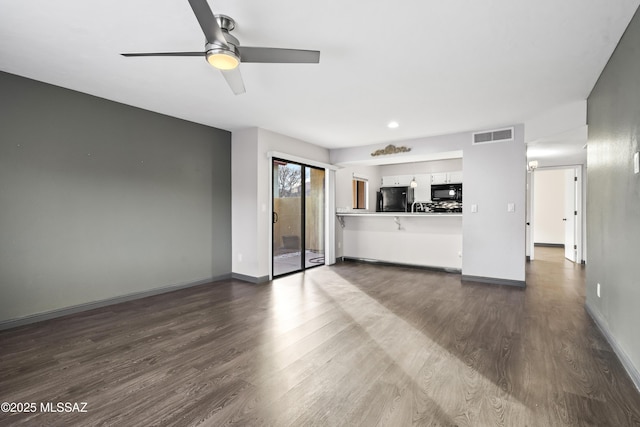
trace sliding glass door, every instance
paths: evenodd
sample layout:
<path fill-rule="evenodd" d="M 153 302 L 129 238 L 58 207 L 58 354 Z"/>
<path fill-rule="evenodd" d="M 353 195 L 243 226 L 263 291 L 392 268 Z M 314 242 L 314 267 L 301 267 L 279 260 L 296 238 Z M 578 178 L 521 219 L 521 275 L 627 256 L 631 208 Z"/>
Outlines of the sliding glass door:
<path fill-rule="evenodd" d="M 325 170 L 280 159 L 273 159 L 272 167 L 273 187 L 272 237 L 273 247 L 272 254 L 273 276 L 275 277 L 304 270 L 305 269 L 324 264 L 325 186 Z"/>
<path fill-rule="evenodd" d="M 305 168 L 305 213 L 304 217 L 305 231 L 305 268 L 308 268 L 324 264 L 325 224 L 325 170 L 306 166 Z"/>

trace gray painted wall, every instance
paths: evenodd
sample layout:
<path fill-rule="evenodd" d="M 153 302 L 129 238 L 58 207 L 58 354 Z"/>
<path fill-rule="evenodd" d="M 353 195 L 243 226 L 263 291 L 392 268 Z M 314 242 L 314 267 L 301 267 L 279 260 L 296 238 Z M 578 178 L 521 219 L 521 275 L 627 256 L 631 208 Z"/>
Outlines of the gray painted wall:
<path fill-rule="evenodd" d="M 231 274 L 231 136 L 228 132 L 184 121 L 5 73 L 0 74 L 0 321 L 22 317 L 72 306 Z"/>
<path fill-rule="evenodd" d="M 633 153 L 639 152 L 640 125 L 640 11 L 634 17 L 588 99 L 588 121 L 589 131 L 588 154 L 587 227 L 589 261 L 587 265 L 587 281 L 586 290 L 587 306 L 606 333 L 612 338 L 621 358 L 630 362 L 636 374 L 640 371 L 640 336 L 637 329 L 640 324 L 640 264 L 638 260 L 640 241 L 640 174 L 633 174 Z M 596 291 L 597 282 L 601 284 L 601 297 L 597 298 Z M 640 388 L 640 376 L 636 376 L 636 383 Z"/>

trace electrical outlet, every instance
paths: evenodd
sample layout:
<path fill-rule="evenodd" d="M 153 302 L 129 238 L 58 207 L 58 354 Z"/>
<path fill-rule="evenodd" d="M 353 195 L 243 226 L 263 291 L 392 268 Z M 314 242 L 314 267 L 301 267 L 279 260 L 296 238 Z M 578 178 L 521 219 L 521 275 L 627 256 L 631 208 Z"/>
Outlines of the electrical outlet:
<path fill-rule="evenodd" d="M 601 296 L 601 287 L 600 283 L 597 283 L 596 294 L 597 292 L 597 297 L 600 298 Z"/>

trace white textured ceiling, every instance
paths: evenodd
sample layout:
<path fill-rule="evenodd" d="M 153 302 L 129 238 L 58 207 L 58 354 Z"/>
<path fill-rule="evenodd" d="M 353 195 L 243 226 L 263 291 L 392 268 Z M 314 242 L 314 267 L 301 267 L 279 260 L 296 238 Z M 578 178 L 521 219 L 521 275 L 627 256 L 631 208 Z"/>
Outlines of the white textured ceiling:
<path fill-rule="evenodd" d="M 0 70 L 230 131 L 257 126 L 330 148 L 354 146 L 463 131 L 484 129 L 521 122 L 559 104 L 586 99 L 637 7 L 640 0 L 504 0 L 390 1 L 208 0 L 214 12 L 232 16 L 238 24 L 233 33 L 243 45 L 321 50 L 320 64 L 245 64 L 241 66 L 247 94 L 234 96 L 219 73 L 200 58 L 123 58 L 121 52 L 188 51 L 203 50 L 204 38 L 187 0 L 122 0 L 0 0 Z M 386 129 L 390 119 L 401 123 L 397 130 Z"/>

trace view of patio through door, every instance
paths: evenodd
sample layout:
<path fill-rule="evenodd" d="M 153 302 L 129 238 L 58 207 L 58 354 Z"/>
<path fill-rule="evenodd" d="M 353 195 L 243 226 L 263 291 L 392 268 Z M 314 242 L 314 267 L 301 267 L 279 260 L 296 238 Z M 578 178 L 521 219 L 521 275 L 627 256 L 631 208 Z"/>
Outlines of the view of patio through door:
<path fill-rule="evenodd" d="M 272 167 L 273 187 L 272 237 L 273 247 L 273 277 L 300 271 L 316 266 L 324 264 L 325 245 L 325 235 L 324 231 L 325 219 L 325 170 L 323 169 L 279 159 L 273 159 Z"/>

